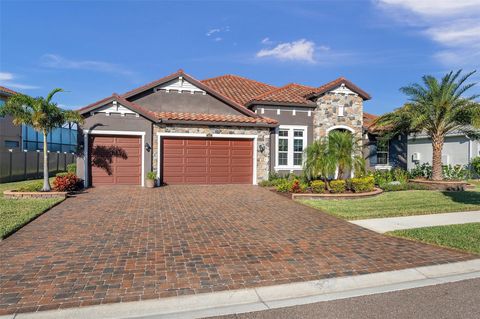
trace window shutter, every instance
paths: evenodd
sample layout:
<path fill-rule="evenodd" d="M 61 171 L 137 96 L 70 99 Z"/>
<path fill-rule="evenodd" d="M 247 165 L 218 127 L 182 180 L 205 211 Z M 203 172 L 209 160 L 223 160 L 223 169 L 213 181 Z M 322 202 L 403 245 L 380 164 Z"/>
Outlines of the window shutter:
<path fill-rule="evenodd" d="M 377 163 L 377 146 L 376 142 L 371 142 L 369 146 L 370 152 L 369 156 L 370 166 L 375 166 Z"/>

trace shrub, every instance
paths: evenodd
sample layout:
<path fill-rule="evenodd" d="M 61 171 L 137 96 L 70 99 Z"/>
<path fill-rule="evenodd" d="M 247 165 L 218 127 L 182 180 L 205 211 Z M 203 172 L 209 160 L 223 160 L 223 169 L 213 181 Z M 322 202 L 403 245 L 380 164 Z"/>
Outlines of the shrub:
<path fill-rule="evenodd" d="M 476 156 L 478 157 L 474 157 L 471 161 L 471 167 L 474 172 L 477 176 L 478 178 L 480 175 L 480 156 Z"/>
<path fill-rule="evenodd" d="M 295 193 L 300 193 L 305 192 L 308 186 L 309 185 L 302 182 L 297 179 L 296 179 L 292 181 L 291 180 L 290 191 L 290 192 Z"/>
<path fill-rule="evenodd" d="M 325 191 L 325 184 L 323 181 L 319 180 L 315 180 L 311 182 L 310 186 L 312 190 L 313 193 L 324 193 Z"/>
<path fill-rule="evenodd" d="M 470 173 L 468 169 L 462 165 L 457 165 L 453 166 L 449 165 L 445 165 L 442 167 L 442 171 L 444 179 L 451 180 L 462 180 L 467 179 L 470 177 Z"/>
<path fill-rule="evenodd" d="M 346 181 L 344 180 L 332 180 L 334 181 L 330 181 L 330 189 L 332 193 L 342 193 L 346 191 Z"/>
<path fill-rule="evenodd" d="M 432 175 L 432 166 L 428 163 L 424 163 L 422 164 L 416 164 L 416 166 L 412 169 L 409 171 L 410 178 L 420 178 L 431 179 Z"/>
<path fill-rule="evenodd" d="M 393 179 L 393 181 L 397 181 L 401 183 L 407 183 L 409 178 L 409 176 L 408 171 L 405 170 L 400 168 L 396 168 L 391 171 L 390 172 Z"/>
<path fill-rule="evenodd" d="M 150 180 L 154 180 L 158 177 L 157 176 L 156 172 L 152 171 L 150 171 L 151 172 L 148 172 L 146 177 L 148 177 L 146 178 Z"/>
<path fill-rule="evenodd" d="M 60 173 L 58 174 L 57 174 L 53 182 L 53 189 L 56 191 L 64 192 L 68 192 L 75 191 L 81 188 L 82 179 L 78 178 L 74 173 Z"/>
<path fill-rule="evenodd" d="M 373 175 L 374 177 L 374 183 L 379 186 L 393 181 L 393 177 L 390 171 L 386 170 L 376 170 Z"/>
<path fill-rule="evenodd" d="M 289 192 L 291 187 L 291 182 L 287 180 L 281 180 L 276 187 L 276 190 L 279 192 Z"/>
<path fill-rule="evenodd" d="M 367 192 L 373 191 L 375 186 L 375 182 L 373 177 L 364 177 L 362 178 L 352 178 L 351 181 L 351 188 L 354 192 L 358 193 Z"/>
<path fill-rule="evenodd" d="M 68 164 L 67 167 L 67 172 L 76 174 L 76 169 L 77 167 L 75 163 L 70 163 L 72 164 Z"/>
<path fill-rule="evenodd" d="M 41 190 L 43 187 L 43 182 L 41 181 L 34 181 L 36 182 L 31 182 L 25 185 L 20 186 L 17 190 L 16 188 L 17 191 L 22 192 L 36 192 L 41 191 Z"/>
<path fill-rule="evenodd" d="M 398 191 L 413 190 L 424 190 L 428 189 L 426 186 L 412 183 L 390 182 L 392 183 L 387 183 L 381 186 L 382 190 L 386 192 Z"/>

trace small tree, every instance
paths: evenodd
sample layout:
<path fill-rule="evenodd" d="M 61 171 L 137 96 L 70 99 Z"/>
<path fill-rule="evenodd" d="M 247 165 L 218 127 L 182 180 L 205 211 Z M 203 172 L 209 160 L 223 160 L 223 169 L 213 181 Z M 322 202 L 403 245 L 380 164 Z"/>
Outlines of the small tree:
<path fill-rule="evenodd" d="M 49 181 L 48 162 L 48 152 L 47 135 L 55 128 L 57 128 L 68 122 L 75 122 L 79 123 L 83 122 L 83 118 L 78 112 L 74 111 L 64 110 L 58 107 L 57 103 L 51 101 L 55 94 L 63 91 L 62 89 L 56 88 L 49 93 L 46 98 L 42 97 L 38 97 L 34 98 L 23 94 L 16 94 L 10 97 L 5 104 L 0 109 L 0 116 L 9 115 L 13 117 L 13 125 L 19 125 L 24 124 L 32 127 L 38 132 L 43 133 L 43 156 L 44 164 L 43 170 L 44 182 L 42 190 L 46 192 L 51 190 Z"/>
<path fill-rule="evenodd" d="M 345 131 L 335 130 L 330 132 L 328 138 L 329 150 L 330 156 L 336 159 L 339 179 L 346 178 L 345 173 L 352 170 L 357 172 L 364 173 L 365 169 L 365 160 L 362 155 L 361 142 L 354 137 L 352 133 Z"/>
<path fill-rule="evenodd" d="M 328 188 L 328 184 L 327 182 L 330 177 L 334 175 L 337 166 L 337 162 L 335 158 L 330 154 L 328 147 L 328 142 L 325 138 L 314 142 L 305 149 L 305 153 L 306 157 L 304 164 L 304 174 L 308 180 L 313 180 L 319 178 L 323 180 L 325 184 L 326 188 Z"/>
<path fill-rule="evenodd" d="M 439 80 L 430 75 L 422 76 L 423 84 L 414 84 L 401 88 L 402 92 L 408 96 L 410 102 L 401 107 L 376 119 L 374 125 L 379 128 L 385 128 L 389 131 L 388 135 L 392 136 L 401 133 L 406 134 L 425 133 L 431 138 L 433 151 L 432 158 L 432 180 L 442 180 L 442 151 L 446 135 L 456 131 L 464 133 L 471 138 L 478 139 L 480 135 L 478 130 L 480 126 L 480 104 L 475 101 L 480 95 L 464 96 L 466 92 L 475 85 L 475 83 L 465 84 L 468 79 L 476 72 L 474 71 L 462 76 L 460 70 L 455 73 L 451 72 Z"/>

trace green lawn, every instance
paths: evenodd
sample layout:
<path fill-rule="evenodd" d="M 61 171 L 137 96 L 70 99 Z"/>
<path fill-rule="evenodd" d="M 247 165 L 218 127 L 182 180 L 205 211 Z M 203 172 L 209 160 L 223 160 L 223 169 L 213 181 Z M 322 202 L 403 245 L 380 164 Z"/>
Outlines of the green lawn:
<path fill-rule="evenodd" d="M 351 200 L 302 200 L 301 202 L 308 205 L 343 219 L 349 220 L 388 217 L 455 212 L 474 210 L 480 210 L 480 188 L 478 185 L 475 190 L 460 192 L 445 192 L 420 190 L 388 192 L 375 197 Z"/>
<path fill-rule="evenodd" d="M 63 200 L 62 198 L 46 199 L 7 199 L 3 197 L 3 190 L 14 189 L 24 186 L 35 181 L 24 181 L 22 182 L 6 183 L 0 184 L 0 239 L 4 238 L 13 232 L 17 230 L 34 218 L 39 215 L 52 206 Z"/>
<path fill-rule="evenodd" d="M 468 224 L 454 225 L 430 227 L 395 231 L 386 233 L 395 236 L 402 237 L 420 241 L 446 247 L 460 249 L 468 252 L 480 254 L 480 223 L 470 223 Z"/>

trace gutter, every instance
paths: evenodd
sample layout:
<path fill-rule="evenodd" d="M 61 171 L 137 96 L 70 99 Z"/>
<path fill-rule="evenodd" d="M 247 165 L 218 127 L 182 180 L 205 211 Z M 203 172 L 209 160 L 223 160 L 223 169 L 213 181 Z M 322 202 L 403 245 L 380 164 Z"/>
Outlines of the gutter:
<path fill-rule="evenodd" d="M 197 121 L 181 120 L 177 120 L 159 119 L 156 123 L 173 124 L 195 125 L 216 126 L 229 126 L 252 127 L 257 127 L 274 128 L 278 126 L 279 124 L 257 123 L 234 122 L 226 122 L 204 121 Z"/>

